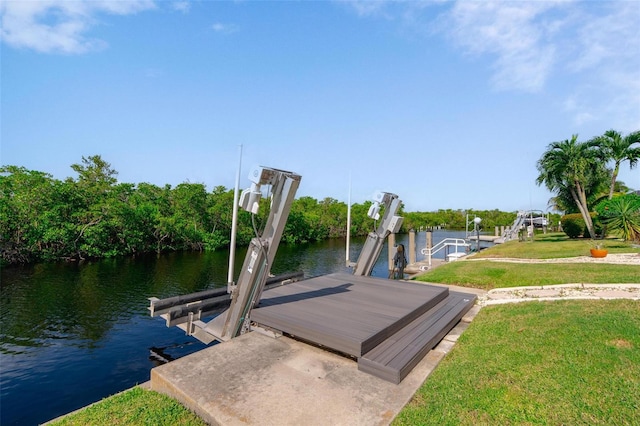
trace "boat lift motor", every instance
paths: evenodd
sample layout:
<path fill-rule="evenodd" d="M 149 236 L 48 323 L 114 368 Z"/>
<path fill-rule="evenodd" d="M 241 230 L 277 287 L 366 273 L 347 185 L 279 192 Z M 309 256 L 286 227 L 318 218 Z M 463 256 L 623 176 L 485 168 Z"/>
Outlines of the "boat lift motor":
<path fill-rule="evenodd" d="M 374 220 L 380 219 L 380 213 L 381 205 L 385 207 L 382 220 L 377 230 L 368 234 L 367 239 L 364 244 L 357 262 L 355 264 L 353 275 L 364 276 L 369 276 L 382 250 L 385 240 L 389 234 L 398 232 L 403 222 L 403 217 L 396 215 L 401 205 L 401 201 L 396 194 L 380 191 L 375 193 L 373 198 L 374 202 L 370 207 L 367 215 Z"/>

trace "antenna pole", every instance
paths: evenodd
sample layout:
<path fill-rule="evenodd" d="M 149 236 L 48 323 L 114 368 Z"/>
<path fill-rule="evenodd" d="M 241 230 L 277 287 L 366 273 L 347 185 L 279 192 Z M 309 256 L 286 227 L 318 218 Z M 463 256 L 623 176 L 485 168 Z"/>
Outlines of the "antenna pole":
<path fill-rule="evenodd" d="M 227 292 L 230 293 L 234 284 L 233 277 L 234 273 L 235 253 L 236 245 L 237 221 L 238 211 L 239 186 L 242 161 L 242 143 L 239 147 L 239 160 L 235 184 L 233 204 L 232 223 L 230 247 L 228 274 Z"/>
<path fill-rule="evenodd" d="M 347 217 L 346 242 L 346 252 L 345 256 L 346 266 L 349 267 L 350 265 L 350 238 L 351 216 L 351 173 L 349 173 L 349 180 L 348 203 Z"/>

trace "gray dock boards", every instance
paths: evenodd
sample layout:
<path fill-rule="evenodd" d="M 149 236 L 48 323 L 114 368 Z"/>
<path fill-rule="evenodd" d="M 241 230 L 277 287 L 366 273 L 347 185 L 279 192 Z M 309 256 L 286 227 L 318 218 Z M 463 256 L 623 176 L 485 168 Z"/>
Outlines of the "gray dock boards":
<path fill-rule="evenodd" d="M 358 369 L 396 384 L 400 382 L 422 359 L 460 320 L 464 315 L 474 304 L 476 296 L 464 293 L 450 292 L 449 296 L 435 307 L 410 323 L 397 333 L 360 358 L 358 360 Z"/>
<path fill-rule="evenodd" d="M 326 347 L 358 358 L 358 369 L 393 383 L 399 383 L 420 361 L 460 320 L 475 302 L 476 295 L 450 291 L 445 287 L 336 273 L 305 280 L 267 291 L 263 295 L 258 308 L 252 310 L 251 320 L 260 325 L 281 331 L 294 337 L 322 347 Z"/>
<path fill-rule="evenodd" d="M 294 283 L 264 292 L 258 308 L 252 311 L 251 320 L 262 325 L 276 329 L 301 339 L 354 356 L 359 357 L 371 350 L 415 319 L 448 297 L 448 288 L 343 274 L 331 274 Z"/>

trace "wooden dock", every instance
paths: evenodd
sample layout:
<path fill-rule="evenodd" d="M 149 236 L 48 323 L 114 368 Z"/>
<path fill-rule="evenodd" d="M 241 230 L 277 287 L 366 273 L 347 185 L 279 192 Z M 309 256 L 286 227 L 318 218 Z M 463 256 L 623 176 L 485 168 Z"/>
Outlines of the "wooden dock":
<path fill-rule="evenodd" d="M 503 238 L 499 235 L 480 235 L 479 238 L 480 241 L 491 242 L 495 242 L 500 239 Z M 477 241 L 478 237 L 475 235 L 470 234 L 466 239 L 467 239 L 471 241 Z"/>
<path fill-rule="evenodd" d="M 358 359 L 358 369 L 394 383 L 399 383 L 424 356 L 451 330 L 474 304 L 476 296 L 472 294 L 451 292 L 445 287 L 337 273 L 313 278 L 269 290 L 264 293 L 259 306 L 251 312 L 251 321 L 263 327 L 272 329 L 321 347 L 325 347 Z"/>

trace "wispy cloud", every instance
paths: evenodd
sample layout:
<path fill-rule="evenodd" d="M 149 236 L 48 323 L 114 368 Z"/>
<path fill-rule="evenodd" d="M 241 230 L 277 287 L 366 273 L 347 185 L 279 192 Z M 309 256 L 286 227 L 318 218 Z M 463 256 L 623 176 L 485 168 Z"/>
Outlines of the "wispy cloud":
<path fill-rule="evenodd" d="M 93 39 L 87 36 L 88 30 L 98 22 L 97 16 L 101 14 L 127 15 L 154 8 L 156 4 L 151 0 L 139 0 L 117 1 L 104 0 L 84 1 L 50 0 L 30 1 L 10 0 L 0 3 L 1 24 L 0 35 L 2 42 L 12 47 L 31 49 L 45 53 L 56 53 L 77 54 L 102 48 L 106 46 L 106 42 L 98 39 Z"/>
<path fill-rule="evenodd" d="M 190 11 L 191 7 L 191 3 L 188 1 L 181 1 L 183 0 L 174 2 L 172 6 L 174 10 L 187 14 Z"/>
<path fill-rule="evenodd" d="M 386 7 L 390 2 L 382 0 L 378 1 L 366 0 L 336 0 L 336 3 L 343 5 L 350 8 L 356 12 L 356 14 L 362 17 L 373 16 L 379 16 L 384 14 Z"/>
<path fill-rule="evenodd" d="M 452 9 L 445 15 L 443 29 L 446 36 L 470 55 L 489 55 L 493 57 L 493 85 L 499 89 L 513 89 L 534 92 L 538 91 L 543 87 L 557 60 L 558 51 L 552 37 L 563 27 L 562 17 L 550 12 L 568 3 L 546 2 L 456 2 Z"/>
<path fill-rule="evenodd" d="M 580 125 L 605 118 L 611 121 L 610 125 L 627 131 L 640 128 L 640 26 L 640 8 L 637 1 L 479 1 L 461 0 L 454 2 L 410 2 L 380 0 L 375 2 L 340 3 L 350 6 L 358 16 L 371 19 L 393 15 L 408 27 L 423 34 L 442 36 L 463 53 L 483 64 L 488 63 L 492 72 L 491 83 L 496 90 L 535 93 L 546 91 L 553 86 L 557 96 L 565 98 L 558 102 L 573 118 L 575 124 Z"/>
<path fill-rule="evenodd" d="M 236 32 L 239 31 L 239 27 L 236 25 L 232 24 L 228 24 L 217 22 L 213 24 L 212 23 L 211 28 L 212 30 L 218 33 L 225 34 L 231 34 Z"/>
<path fill-rule="evenodd" d="M 580 122 L 580 117 L 589 116 L 593 121 L 602 116 L 611 116 L 615 122 L 610 124 L 624 132 L 640 129 L 640 54 L 640 26 L 640 8 L 637 2 L 631 1 L 603 2 L 597 3 L 587 10 L 582 10 L 574 16 L 575 30 L 565 50 L 566 65 L 565 70 L 568 74 L 580 78 L 583 83 L 575 86 L 571 98 L 579 100 L 579 106 L 571 105 L 566 109 L 575 114 L 576 121 Z"/>

